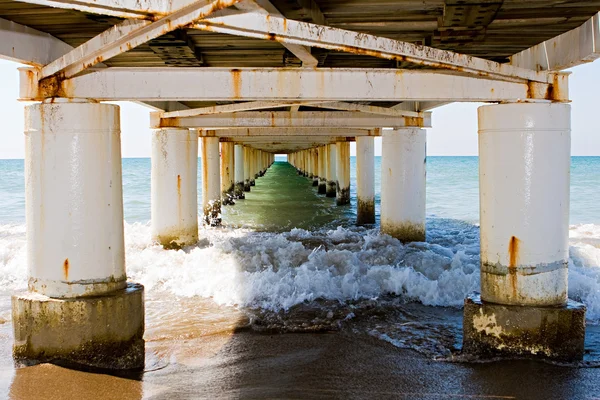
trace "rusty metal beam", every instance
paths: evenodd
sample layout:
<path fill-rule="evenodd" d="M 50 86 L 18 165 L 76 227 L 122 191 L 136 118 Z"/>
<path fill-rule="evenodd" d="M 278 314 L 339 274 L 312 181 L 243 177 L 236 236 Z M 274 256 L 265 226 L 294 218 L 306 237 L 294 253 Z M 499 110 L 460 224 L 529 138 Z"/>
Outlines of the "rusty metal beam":
<path fill-rule="evenodd" d="M 201 30 L 301 45 L 321 48 L 413 63 L 423 66 L 449 70 L 507 81 L 548 83 L 552 81 L 546 73 L 534 71 L 475 57 L 406 42 L 336 28 L 291 20 L 275 16 L 258 14 L 254 12 L 218 13 L 193 25 L 197 29 Z"/>
<path fill-rule="evenodd" d="M 166 15 L 191 4 L 198 0 L 171 0 L 167 1 L 161 0 L 18 0 L 18 2 L 45 6 L 62 9 L 74 10 L 92 14 L 105 15 L 122 18 L 133 19 L 152 19 L 158 16 Z"/>
<path fill-rule="evenodd" d="M 327 137 L 345 137 L 368 136 L 381 136 L 381 129 L 360 129 L 338 128 L 324 128 L 300 127 L 298 128 L 245 128 L 223 129 L 198 129 L 199 136 L 233 137 L 246 138 L 250 140 L 263 141 L 276 140 L 295 140 L 300 137 L 309 140 Z"/>
<path fill-rule="evenodd" d="M 40 79 L 57 76 L 63 79 L 72 77 L 90 67 L 115 56 L 123 53 L 161 35 L 190 24 L 219 10 L 237 3 L 240 0 L 199 0 L 190 5 L 165 16 L 153 22 L 144 20 L 126 20 L 91 39 L 43 68 L 41 74 Z"/>
<path fill-rule="evenodd" d="M 338 128 L 362 128 L 367 129 L 383 127 L 431 127 L 431 113 L 425 113 L 419 116 L 401 116 L 377 115 L 365 113 L 336 111 L 332 112 L 322 111 L 305 111 L 301 112 L 279 111 L 253 111 L 224 114 L 199 115 L 188 117 L 162 118 L 161 113 L 151 113 L 151 128 L 175 127 L 188 128 L 217 129 L 238 127 L 243 128 L 291 128 L 310 127 L 319 128 L 323 127 Z"/>
<path fill-rule="evenodd" d="M 600 12 L 579 27 L 520 52 L 510 57 L 511 64 L 523 68 L 527 68 L 535 70 L 550 70 L 557 71 L 594 61 L 600 57 Z"/>
<path fill-rule="evenodd" d="M 241 101 L 245 100 L 280 101 L 432 101 L 440 102 L 467 101 L 498 102 L 530 99 L 558 101 L 568 101 L 567 78 L 563 73 L 553 74 L 553 84 L 507 82 L 446 73 L 438 71 L 426 70 L 366 69 L 251 68 L 236 69 L 218 68 L 106 68 L 94 70 L 76 77 L 53 84 L 39 83 L 38 70 L 32 68 L 21 68 L 20 99 L 33 101 L 56 97 L 96 99 L 102 101 Z"/>
<path fill-rule="evenodd" d="M 255 101 L 253 102 L 249 102 L 237 103 L 192 109 L 188 109 L 184 111 L 180 111 L 168 112 L 161 115 L 161 118 L 171 118 L 192 117 L 201 115 L 205 115 L 227 113 L 258 110 L 277 108 L 281 108 L 298 105 L 305 105 L 314 104 L 320 102 L 304 101 L 276 102 L 277 101 Z"/>
<path fill-rule="evenodd" d="M 277 8 L 268 0 L 243 0 L 236 4 L 236 8 L 244 11 L 248 11 L 260 14 L 268 17 L 273 16 L 285 18 Z M 285 43 L 281 43 L 285 47 L 301 61 L 303 67 L 316 67 L 318 64 L 318 60 L 313 56 L 311 54 L 310 48 L 300 45 Z"/>

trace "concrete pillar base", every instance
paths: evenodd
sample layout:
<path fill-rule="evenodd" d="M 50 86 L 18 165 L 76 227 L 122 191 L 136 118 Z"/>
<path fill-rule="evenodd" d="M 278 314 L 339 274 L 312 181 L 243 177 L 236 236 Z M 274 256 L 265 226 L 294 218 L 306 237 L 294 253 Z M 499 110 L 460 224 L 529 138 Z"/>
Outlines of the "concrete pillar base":
<path fill-rule="evenodd" d="M 326 194 L 327 190 L 327 185 L 325 180 L 321 179 L 319 182 L 318 187 L 318 194 Z"/>
<path fill-rule="evenodd" d="M 357 206 L 357 225 L 368 224 L 375 224 L 375 203 L 374 198 L 372 198 L 365 200 L 359 198 Z"/>
<path fill-rule="evenodd" d="M 13 355 L 16 361 L 25 363 L 40 362 L 60 362 L 68 364 L 107 369 L 143 369 L 145 360 L 144 338 L 144 288 L 141 284 L 129 283 L 126 288 L 99 296 L 62 299 L 52 298 L 31 292 L 23 293 L 12 297 L 12 316 L 15 341 Z"/>
<path fill-rule="evenodd" d="M 204 223 L 212 227 L 221 225 L 222 220 L 221 215 L 221 201 L 217 200 L 218 201 L 212 201 L 207 204 L 204 209 Z"/>
<path fill-rule="evenodd" d="M 530 306 L 513 306 L 482 302 L 479 293 L 474 293 L 465 298 L 463 324 L 463 353 L 486 357 L 502 355 L 521 356 L 529 356 L 567 361 L 582 360 L 584 353 L 585 323 L 586 308 L 583 304 L 570 300 L 565 306 L 552 307 Z"/>
<path fill-rule="evenodd" d="M 350 204 L 350 189 L 349 187 L 341 188 L 338 186 L 336 190 L 336 204 L 339 205 L 345 205 Z"/>
<path fill-rule="evenodd" d="M 318 177 L 315 177 L 312 182 L 312 186 L 314 187 L 318 187 L 319 185 L 319 181 Z"/>
<path fill-rule="evenodd" d="M 255 179 L 251 179 L 250 182 L 250 186 L 255 186 Z"/>
<path fill-rule="evenodd" d="M 244 190 L 245 192 L 245 186 L 243 182 L 237 182 L 235 185 L 234 191 L 234 195 L 235 199 L 245 199 L 245 195 Z"/>
<path fill-rule="evenodd" d="M 426 242 L 426 232 L 424 224 L 417 224 L 408 222 L 404 223 L 392 223 L 384 221 L 381 221 L 381 233 L 387 234 L 399 240 L 404 243 L 413 242 Z"/>
<path fill-rule="evenodd" d="M 222 205 L 226 206 L 229 205 L 235 205 L 234 196 L 233 192 L 226 192 L 222 194 Z"/>
<path fill-rule="evenodd" d="M 250 180 L 245 180 L 244 185 L 244 190 L 245 192 L 249 192 L 251 191 L 251 187 Z"/>
<path fill-rule="evenodd" d="M 326 197 L 336 197 L 337 191 L 336 182 L 334 181 L 327 181 L 326 188 Z"/>

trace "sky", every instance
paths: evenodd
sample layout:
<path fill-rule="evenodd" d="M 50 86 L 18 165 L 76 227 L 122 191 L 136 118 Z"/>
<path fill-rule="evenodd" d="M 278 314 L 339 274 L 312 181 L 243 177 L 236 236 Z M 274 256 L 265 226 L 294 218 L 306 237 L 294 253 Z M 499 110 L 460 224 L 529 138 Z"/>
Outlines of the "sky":
<path fill-rule="evenodd" d="M 600 113 L 600 61 L 581 65 L 570 70 L 569 89 L 572 107 L 572 141 L 571 154 L 577 156 L 600 156 L 600 130 L 597 117 Z M 477 155 L 477 108 L 482 104 L 470 103 L 455 103 L 435 109 L 432 116 L 433 122 L 427 133 L 427 156 Z M 0 130 L 0 159 L 16 158 L 21 160 L 24 156 L 23 119 L 23 108 L 27 103 L 17 102 L 19 81 L 17 69 L 20 65 L 11 61 L 0 60 L 0 121 L 4 122 Z M 149 123 L 149 109 L 136 103 L 120 102 L 121 110 L 122 156 L 126 158 L 135 157 L 150 157 L 151 145 Z M 381 155 L 381 138 L 375 138 L 375 155 Z M 352 156 L 355 152 L 354 143 L 351 147 Z"/>

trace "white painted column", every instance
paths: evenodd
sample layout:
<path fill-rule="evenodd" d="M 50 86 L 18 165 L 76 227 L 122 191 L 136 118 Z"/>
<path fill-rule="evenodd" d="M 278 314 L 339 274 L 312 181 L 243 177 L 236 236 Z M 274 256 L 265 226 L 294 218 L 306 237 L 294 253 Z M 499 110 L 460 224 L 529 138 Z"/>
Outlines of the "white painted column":
<path fill-rule="evenodd" d="M 202 162 L 202 206 L 204 217 L 204 222 L 212 226 L 218 226 L 221 222 L 221 197 L 219 145 L 219 137 L 202 137 L 202 152 L 201 156 Z"/>
<path fill-rule="evenodd" d="M 327 144 L 327 152 L 326 177 L 327 184 L 326 189 L 326 197 L 336 197 L 336 144 Z"/>
<path fill-rule="evenodd" d="M 356 138 L 356 147 L 357 151 L 356 162 L 357 192 L 357 224 L 375 224 L 375 194 L 374 183 L 375 179 L 374 168 L 374 138 L 367 136 L 360 136 Z"/>
<path fill-rule="evenodd" d="M 382 134 L 381 199 L 381 231 L 404 242 L 419 241 L 425 241 L 425 211 L 426 189 L 426 130 L 417 128 L 406 128 L 395 130 L 383 130 Z"/>
<path fill-rule="evenodd" d="M 198 131 L 178 128 L 165 128 L 153 131 L 152 135 L 151 176 L 151 214 L 152 238 L 167 248 L 178 248 L 185 245 L 196 243 L 198 239 L 197 173 L 198 153 Z"/>
<path fill-rule="evenodd" d="M 336 204 L 341 205 L 350 204 L 350 143 L 346 141 L 343 142 L 337 142 L 336 147 Z"/>
<path fill-rule="evenodd" d="M 480 224 L 481 246 L 481 296 L 484 301 L 513 305 L 531 305 L 542 306 L 566 304 L 567 296 L 570 163 L 570 105 L 555 103 L 519 103 L 485 106 L 478 108 L 479 126 Z"/>
<path fill-rule="evenodd" d="M 327 146 L 322 146 L 318 148 L 318 163 L 319 177 L 318 190 L 318 194 L 326 194 L 326 177 L 327 155 Z"/>
<path fill-rule="evenodd" d="M 250 149 L 246 146 L 243 147 L 244 151 L 244 191 L 246 192 L 250 192 L 251 190 L 250 177 L 251 171 L 251 162 Z"/>
<path fill-rule="evenodd" d="M 235 171 L 234 152 L 234 142 L 224 142 L 219 145 L 221 145 L 221 181 L 222 203 L 224 205 L 230 205 L 234 204 L 234 190 L 235 182 L 234 175 Z"/>
<path fill-rule="evenodd" d="M 99 295 L 126 287 L 123 221 L 119 107 L 114 105 L 53 99 L 53 103 L 48 102 L 25 106 L 25 186 L 26 206 L 28 285 L 30 291 L 57 298 Z"/>
<path fill-rule="evenodd" d="M 257 169 L 256 154 L 256 150 L 252 148 L 249 149 L 250 161 L 250 182 L 251 186 L 255 186 L 255 181 L 258 177 Z"/>
<path fill-rule="evenodd" d="M 244 156 L 244 149 L 243 145 L 235 144 L 235 163 L 234 161 L 235 168 L 235 186 L 234 191 L 236 199 L 245 199 L 244 186 L 244 167 L 245 163 Z"/>
<path fill-rule="evenodd" d="M 319 183 L 319 174 L 318 159 L 319 155 L 318 148 L 315 148 L 311 149 L 311 161 L 312 165 L 311 166 L 313 177 L 312 176 L 313 179 L 312 186 L 317 187 L 318 187 Z"/>

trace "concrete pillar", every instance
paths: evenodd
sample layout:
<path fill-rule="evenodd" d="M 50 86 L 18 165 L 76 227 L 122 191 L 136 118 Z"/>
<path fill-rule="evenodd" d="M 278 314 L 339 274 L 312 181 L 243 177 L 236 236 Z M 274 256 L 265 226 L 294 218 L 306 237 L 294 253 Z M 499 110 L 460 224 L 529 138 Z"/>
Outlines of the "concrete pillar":
<path fill-rule="evenodd" d="M 312 186 L 317 187 L 318 187 L 319 183 L 319 172 L 318 159 L 319 155 L 317 147 L 310 150 L 312 155 L 311 160 L 311 164 L 312 162 L 311 168 L 313 173 L 313 177 Z"/>
<path fill-rule="evenodd" d="M 395 130 L 383 130 L 382 136 L 381 197 L 381 231 L 404 242 L 425 241 L 425 211 L 426 189 L 426 130 L 417 128 L 407 128 Z"/>
<path fill-rule="evenodd" d="M 318 148 L 318 166 L 319 174 L 318 193 L 321 194 L 326 194 L 326 177 L 327 155 L 327 146 L 322 146 Z"/>
<path fill-rule="evenodd" d="M 341 205 L 350 204 L 350 143 L 346 141 L 344 142 L 337 142 L 336 147 L 336 190 L 336 204 Z"/>
<path fill-rule="evenodd" d="M 204 223 L 214 227 L 221 224 L 221 195 L 219 145 L 219 137 L 202 137 L 201 159 L 202 161 L 202 206 L 204 218 Z"/>
<path fill-rule="evenodd" d="M 235 154 L 235 160 L 234 164 L 235 170 L 235 183 L 234 194 L 236 199 L 245 199 L 244 186 L 244 167 L 245 163 L 244 156 L 244 146 L 236 144 L 234 148 Z"/>
<path fill-rule="evenodd" d="M 166 248 L 177 248 L 196 243 L 198 239 L 197 171 L 198 155 L 198 136 L 197 131 L 178 128 L 165 128 L 152 131 L 151 178 L 151 222 L 152 238 L 158 242 Z"/>
<path fill-rule="evenodd" d="M 375 224 L 375 196 L 374 183 L 375 179 L 374 168 L 374 138 L 367 136 L 360 136 L 356 138 L 356 146 L 357 150 L 356 163 L 357 191 L 357 224 Z"/>
<path fill-rule="evenodd" d="M 336 144 L 327 144 L 327 158 L 326 181 L 327 181 L 326 194 L 327 197 L 336 197 L 336 175 L 337 177 L 336 168 Z"/>
<path fill-rule="evenodd" d="M 251 164 L 250 149 L 246 146 L 243 147 L 244 151 L 244 191 L 246 192 L 250 192 L 251 190 L 251 181 L 250 177 L 251 173 Z"/>
<path fill-rule="evenodd" d="M 258 178 L 257 167 L 256 152 L 257 154 L 256 149 L 251 148 L 249 149 L 250 159 L 250 182 L 251 186 L 255 186 L 255 180 Z"/>
<path fill-rule="evenodd" d="M 465 349 L 470 352 L 522 354 L 542 356 L 559 359 L 582 359 L 584 350 L 585 308 L 582 304 L 567 300 L 569 208 L 570 134 L 570 105 L 555 103 L 514 103 L 479 107 L 478 111 L 479 123 L 480 228 L 481 252 L 481 298 L 477 295 L 470 296 L 465 303 Z M 483 326 L 484 319 L 494 326 Z"/>
<path fill-rule="evenodd" d="M 224 205 L 233 205 L 235 196 L 234 192 L 235 180 L 234 178 L 235 168 L 234 142 L 223 142 L 221 145 L 221 181 L 222 203 Z"/>
<path fill-rule="evenodd" d="M 144 319 L 143 286 L 126 282 L 123 219 L 119 107 L 115 105 L 54 99 L 25 107 L 25 183 L 27 242 L 28 291 L 12 297 L 12 319 L 15 341 L 12 353 L 17 361 L 35 360 L 42 362 L 57 360 L 110 369 L 139 368 L 144 367 Z"/>

